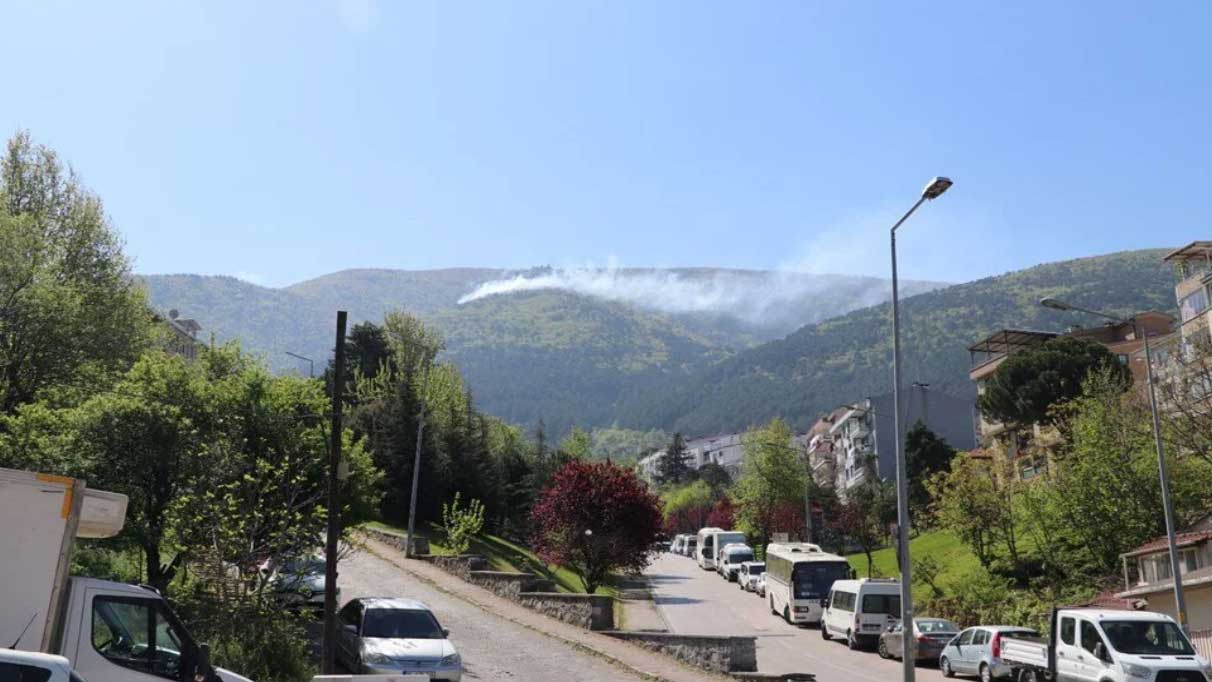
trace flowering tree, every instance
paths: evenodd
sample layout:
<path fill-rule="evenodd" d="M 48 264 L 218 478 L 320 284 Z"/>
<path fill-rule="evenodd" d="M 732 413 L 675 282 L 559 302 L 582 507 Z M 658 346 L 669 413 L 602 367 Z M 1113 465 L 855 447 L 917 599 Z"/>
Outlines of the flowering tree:
<path fill-rule="evenodd" d="M 706 526 L 724 529 L 732 529 L 734 526 L 734 518 L 735 510 L 730 498 L 724 497 L 719 500 L 711 510 L 706 519 Z"/>
<path fill-rule="evenodd" d="M 550 485 L 542 491 L 531 511 L 532 543 L 540 557 L 546 562 L 565 566 L 577 573 L 587 593 L 594 593 L 613 570 L 640 571 L 648 564 L 652 545 L 661 531 L 662 519 L 660 500 L 632 472 L 607 462 L 570 461 L 556 472 Z"/>

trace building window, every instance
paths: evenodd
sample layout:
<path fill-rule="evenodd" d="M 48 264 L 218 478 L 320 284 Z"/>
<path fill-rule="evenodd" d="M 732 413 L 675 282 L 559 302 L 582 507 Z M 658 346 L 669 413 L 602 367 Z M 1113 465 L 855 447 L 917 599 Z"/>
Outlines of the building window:
<path fill-rule="evenodd" d="M 1208 298 L 1206 288 L 1201 287 L 1179 301 L 1180 313 L 1182 322 L 1186 322 L 1203 312 L 1208 308 Z"/>
<path fill-rule="evenodd" d="M 1037 462 L 1034 458 L 1026 457 L 1021 462 L 1019 466 L 1020 480 L 1028 480 L 1035 477 L 1044 471 L 1044 467 L 1043 463 Z"/>

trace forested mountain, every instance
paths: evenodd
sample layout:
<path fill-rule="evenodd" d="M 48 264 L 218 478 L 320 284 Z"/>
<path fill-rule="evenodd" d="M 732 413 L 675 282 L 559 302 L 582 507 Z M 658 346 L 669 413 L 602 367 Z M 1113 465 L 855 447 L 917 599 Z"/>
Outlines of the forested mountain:
<path fill-rule="evenodd" d="M 889 306 L 878 305 L 805 327 L 784 338 L 741 352 L 701 372 L 666 384 L 662 389 L 623 406 L 617 415 L 624 426 L 654 426 L 696 434 L 738 430 L 780 414 L 803 429 L 819 414 L 841 403 L 890 392 L 892 343 Z M 1100 324 L 1099 318 L 1047 309 L 1037 305 L 1040 298 L 1051 295 L 1077 305 L 1125 315 L 1148 308 L 1174 312 L 1173 282 L 1169 269 L 1161 260 L 1165 250 L 1140 250 L 1047 264 L 913 296 L 902 301 L 902 334 L 905 383 L 920 381 L 957 396 L 974 397 L 974 387 L 967 377 L 970 360 L 966 347 L 1000 328 L 1062 330 L 1071 326 Z"/>
<path fill-rule="evenodd" d="M 888 283 L 877 278 L 701 268 L 568 271 L 538 268 L 520 272 L 464 268 L 426 271 L 346 270 L 278 289 L 259 286 L 227 276 L 153 275 L 143 277 L 153 305 L 162 310 L 176 309 L 203 324 L 203 338 L 238 339 L 246 349 L 263 355 L 278 370 L 308 371 L 285 351 L 314 358 L 319 372 L 331 353 L 336 309 L 349 310 L 351 325 L 363 320 L 380 321 L 388 310 L 401 309 L 434 324 L 446 338 L 445 358 L 456 362 L 484 411 L 529 426 L 542 417 L 555 436 L 573 425 L 609 426 L 620 410 L 745 348 L 782 336 L 807 322 L 818 321 L 888 297 Z M 909 282 L 906 290 L 925 291 L 942 285 L 926 282 Z M 505 291 L 492 296 L 479 292 L 494 285 Z"/>

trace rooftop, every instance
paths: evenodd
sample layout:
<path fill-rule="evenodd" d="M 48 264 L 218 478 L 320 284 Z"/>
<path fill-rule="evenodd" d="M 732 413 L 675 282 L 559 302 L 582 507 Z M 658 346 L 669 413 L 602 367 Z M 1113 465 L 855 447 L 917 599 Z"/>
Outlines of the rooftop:
<path fill-rule="evenodd" d="M 1003 329 L 991 335 L 969 347 L 969 351 L 975 353 L 1006 354 L 1014 350 L 1037 346 L 1059 335 L 1054 332 L 1027 330 Z"/>
<path fill-rule="evenodd" d="M 1194 545 L 1212 539 L 1212 530 L 1181 532 L 1176 534 L 1176 546 L 1181 547 Z M 1154 553 L 1168 549 L 1168 539 L 1165 535 L 1150 541 L 1123 555 L 1125 557 L 1131 557 Z"/>
<path fill-rule="evenodd" d="M 1173 251 L 1165 256 L 1163 260 L 1167 262 L 1183 262 L 1193 260 L 1204 260 L 1212 258 L 1212 241 L 1198 240 Z"/>

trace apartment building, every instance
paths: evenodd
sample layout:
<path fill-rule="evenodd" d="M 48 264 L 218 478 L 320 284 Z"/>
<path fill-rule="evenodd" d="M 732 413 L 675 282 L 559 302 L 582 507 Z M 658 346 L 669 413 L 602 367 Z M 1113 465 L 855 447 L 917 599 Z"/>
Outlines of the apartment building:
<path fill-rule="evenodd" d="M 1175 340 L 1173 315 L 1158 311 L 1144 311 L 1134 316 L 1134 321 L 1113 322 L 1087 327 L 1074 326 L 1063 332 L 1056 332 L 1016 329 L 1002 329 L 969 347 L 970 365 L 969 377 L 976 384 L 978 396 L 984 393 L 986 382 L 1006 359 L 1016 353 L 1041 346 L 1054 338 L 1071 337 L 1102 344 L 1130 369 L 1135 387 L 1144 392 L 1147 386 L 1146 364 L 1143 351 L 1144 334 L 1148 335 L 1151 346 L 1157 346 L 1157 355 L 1164 356 Z M 983 415 L 977 408 L 974 412 L 978 437 L 982 447 L 1013 450 L 1007 454 L 1019 479 L 1029 479 L 1044 470 L 1048 449 L 1058 437 L 1054 430 L 1035 425 L 1030 426 L 1030 441 L 1035 447 L 1022 448 L 1016 443 L 1008 443 L 1006 426 Z M 1155 357 L 1154 367 L 1159 366 Z"/>
<path fill-rule="evenodd" d="M 841 406 L 818 420 L 805 436 L 809 464 L 813 477 L 820 485 L 831 485 L 843 498 L 847 491 L 861 484 L 871 476 L 886 480 L 894 479 L 896 470 L 893 410 L 893 399 L 891 393 L 864 399 L 854 404 Z M 969 450 L 975 447 L 976 439 L 973 427 L 971 403 L 918 383 L 907 388 L 903 396 L 901 426 L 906 430 L 919 421 L 958 450 Z"/>
<path fill-rule="evenodd" d="M 719 464 L 735 478 L 739 473 L 743 462 L 742 433 L 731 433 L 687 440 L 684 444 L 687 455 L 687 463 L 690 468 L 696 470 L 709 463 Z M 661 449 L 641 459 L 638 464 L 640 477 L 649 481 L 655 481 L 660 467 L 660 461 L 666 456 L 666 449 Z"/>
<path fill-rule="evenodd" d="M 1190 627 L 1194 631 L 1202 631 L 1206 637 L 1212 637 L 1212 514 L 1176 534 L 1176 544 L 1179 554 L 1179 568 L 1182 580 Z M 1160 536 L 1122 555 L 1124 590 L 1115 594 L 1117 598 L 1135 600 L 1144 599 L 1151 610 L 1175 613 L 1173 590 L 1174 584 L 1167 537 Z"/>

